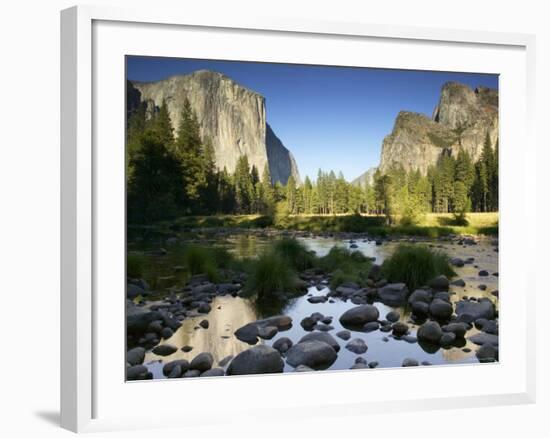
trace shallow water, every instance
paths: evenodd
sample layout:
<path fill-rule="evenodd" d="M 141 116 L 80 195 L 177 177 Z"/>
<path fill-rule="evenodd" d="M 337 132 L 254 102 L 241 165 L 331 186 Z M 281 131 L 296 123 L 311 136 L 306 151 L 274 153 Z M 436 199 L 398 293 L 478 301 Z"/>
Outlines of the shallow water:
<path fill-rule="evenodd" d="M 400 367 L 405 358 L 415 358 L 418 362 L 427 361 L 434 364 L 478 363 L 475 353 L 477 346 L 467 341 L 462 346 L 428 352 L 419 344 L 393 338 L 390 333 L 385 333 L 378 330 L 368 333 L 351 331 L 351 339 L 362 338 L 369 348 L 365 354 L 357 355 L 344 348 L 347 342 L 337 337 L 336 333 L 343 329 L 338 320 L 341 314 L 355 305 L 350 301 L 346 302 L 336 299 L 331 303 L 311 304 L 306 299 L 312 295 L 327 295 L 328 287 L 319 291 L 316 287 L 310 287 L 308 294 L 290 301 L 282 312 L 292 318 L 294 324 L 288 331 L 281 331 L 271 340 L 261 342 L 271 346 L 278 338 L 288 337 L 295 343 L 308 332 L 301 327 L 300 321 L 315 311 L 334 318 L 331 325 L 335 328 L 329 332 L 341 345 L 336 362 L 328 369 L 333 370 L 349 369 L 359 355 L 369 362 L 376 361 L 380 367 Z M 184 320 L 182 325 L 170 339 L 160 341 L 178 347 L 178 351 L 167 357 L 160 357 L 149 351 L 146 355 L 145 363 L 156 378 L 163 378 L 162 367 L 164 363 L 183 358 L 190 360 L 203 351 L 213 354 L 215 367 L 225 357 L 238 354 L 252 346 L 238 340 L 232 333 L 240 327 L 259 318 L 254 306 L 247 300 L 239 297 L 224 296 L 214 298 L 211 304 L 212 309 L 209 314 Z M 435 241 L 428 244 L 447 253 L 450 257 L 475 258 L 474 262 L 461 268 L 454 268 L 458 277 L 467 282 L 465 287 L 450 286 L 451 300 L 456 302 L 464 297 L 486 297 L 498 302 L 491 292 L 498 289 L 498 277 L 491 274 L 498 272 L 498 254 L 489 240 L 485 239 L 473 246 L 464 246 L 447 242 Z M 242 236 L 229 237 L 218 243 L 239 256 L 248 257 L 256 254 L 269 244 L 270 238 Z M 376 258 L 376 263 L 380 263 L 395 250 L 397 242 L 386 242 L 378 247 L 374 242 L 356 241 L 357 249 L 368 256 Z M 335 245 L 349 247 L 349 241 L 333 238 L 300 238 L 308 248 L 323 256 Z M 409 321 L 409 316 L 404 308 L 393 308 L 378 302 L 374 306 L 380 310 L 380 320 L 391 310 L 397 310 L 401 316 L 400 320 L 409 324 L 411 336 L 416 336 L 417 326 Z M 210 325 L 208 329 L 199 328 L 198 323 L 206 318 Z M 185 353 L 179 349 L 185 345 L 193 346 L 193 351 Z M 486 277 L 478 277 L 480 269 L 486 269 L 490 275 Z M 477 332 L 475 328 L 467 332 L 467 338 Z M 484 283 L 487 288 L 484 292 L 477 287 Z M 285 364 L 285 372 L 294 370 L 289 365 Z M 471 352 L 463 352 L 464 347 L 470 348 Z"/>

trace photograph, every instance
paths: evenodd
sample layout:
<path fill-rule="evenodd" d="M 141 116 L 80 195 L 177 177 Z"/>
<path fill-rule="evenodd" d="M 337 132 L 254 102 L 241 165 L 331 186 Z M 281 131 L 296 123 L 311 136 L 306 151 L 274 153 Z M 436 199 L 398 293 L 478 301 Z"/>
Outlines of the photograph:
<path fill-rule="evenodd" d="M 458 72 L 125 55 L 125 85 L 126 282 L 125 298 L 126 381 L 305 372 L 373 372 L 385 368 L 440 366 L 499 366 L 499 74 Z"/>

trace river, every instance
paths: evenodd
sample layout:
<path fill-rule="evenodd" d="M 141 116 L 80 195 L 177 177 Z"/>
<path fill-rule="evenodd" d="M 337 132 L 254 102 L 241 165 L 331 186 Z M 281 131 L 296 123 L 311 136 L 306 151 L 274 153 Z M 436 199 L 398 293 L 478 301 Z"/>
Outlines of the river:
<path fill-rule="evenodd" d="M 186 359 L 190 361 L 200 352 L 210 352 L 214 358 L 214 366 L 228 356 L 233 356 L 251 347 L 233 336 L 234 331 L 246 324 L 260 318 L 253 304 L 246 299 L 227 295 L 214 298 L 211 304 L 212 311 L 207 315 L 185 319 L 180 327 L 170 339 L 160 341 L 178 347 L 178 351 L 167 357 L 160 357 L 149 351 L 144 362 L 155 378 L 163 378 L 162 367 L 164 363 L 177 359 Z M 366 342 L 368 350 L 360 356 L 370 362 L 377 362 L 379 367 L 400 367 L 405 358 L 412 358 L 420 362 L 428 362 L 432 365 L 478 363 L 475 353 L 477 347 L 467 340 L 463 344 L 447 349 L 424 349 L 420 343 L 394 338 L 391 334 L 378 330 L 367 333 L 351 331 L 351 339 L 360 338 Z M 487 297 L 498 305 L 498 299 L 490 292 L 498 290 L 498 253 L 490 239 L 484 237 L 475 245 L 461 245 L 448 241 L 439 240 L 425 243 L 445 252 L 449 257 L 474 258 L 474 262 L 455 269 L 457 276 L 465 281 L 466 287 L 450 286 L 452 302 L 468 297 Z M 272 340 L 259 340 L 267 345 L 272 345 L 279 337 L 288 337 L 295 343 L 307 333 L 300 325 L 300 321 L 314 312 L 333 317 L 331 325 L 335 328 L 329 332 L 339 343 L 341 347 L 336 360 L 328 370 L 342 370 L 351 368 L 358 355 L 344 348 L 347 342 L 334 335 L 343 329 L 338 320 L 341 314 L 355 305 L 349 301 L 345 302 L 337 299 L 317 304 L 309 303 L 307 297 L 314 295 L 326 295 L 329 287 L 319 290 L 315 287 L 309 287 L 308 294 L 292 300 L 287 304 L 282 313 L 292 318 L 294 324 L 288 331 L 280 331 Z M 269 236 L 239 234 L 235 236 L 228 235 L 216 240 L 216 244 L 223 246 L 239 257 L 250 257 L 263 250 L 270 242 Z M 398 243 L 389 241 L 377 246 L 374 241 L 356 240 L 357 250 L 381 263 L 392 253 Z M 349 240 L 338 237 L 298 237 L 309 248 L 322 257 L 334 246 L 350 247 Z M 179 281 L 178 275 L 169 275 L 166 270 L 177 261 L 168 257 L 152 258 L 159 262 L 148 266 L 162 282 Z M 397 310 L 401 315 L 400 320 L 409 324 L 411 336 L 416 337 L 417 326 L 409 319 L 408 311 L 402 307 L 393 308 L 376 301 L 375 306 L 379 309 L 381 320 L 390 310 Z M 209 329 L 199 328 L 198 323 L 205 318 L 209 321 Z M 494 275 L 479 277 L 478 272 L 483 269 Z M 179 243 L 175 242 L 170 252 L 176 256 Z M 194 348 L 188 352 L 183 352 L 180 348 L 187 345 Z M 285 372 L 294 370 L 291 366 L 285 364 Z M 478 331 L 473 328 L 466 336 L 474 335 Z M 487 286 L 485 290 L 478 288 L 482 284 Z"/>

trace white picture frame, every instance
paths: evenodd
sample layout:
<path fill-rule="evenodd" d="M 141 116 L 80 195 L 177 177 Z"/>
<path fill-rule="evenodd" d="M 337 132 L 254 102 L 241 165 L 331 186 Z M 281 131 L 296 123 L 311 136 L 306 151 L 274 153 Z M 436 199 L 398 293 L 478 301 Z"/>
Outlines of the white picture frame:
<path fill-rule="evenodd" d="M 196 403 L 205 402 L 216 391 L 240 391 L 240 401 L 228 410 L 213 401 L 209 407 L 209 421 L 213 412 L 220 423 L 246 417 L 260 418 L 275 408 L 289 416 L 362 415 L 367 412 L 394 412 L 413 409 L 435 409 L 535 402 L 535 342 L 534 306 L 530 305 L 535 295 L 534 275 L 528 260 L 512 263 L 511 254 L 518 245 L 517 225 L 523 223 L 522 239 L 534 250 L 536 227 L 534 208 L 512 210 L 507 199 L 513 196 L 527 202 L 535 200 L 535 157 L 535 143 L 533 135 L 535 39 L 532 35 L 377 25 L 362 23 L 320 22 L 294 18 L 252 17 L 240 14 L 229 17 L 158 9 L 138 10 L 106 7 L 80 6 L 61 11 L 61 295 L 61 426 L 76 432 L 183 425 L 177 408 L 146 414 L 123 407 L 140 394 L 166 397 L 186 384 L 186 391 L 196 395 Z M 289 49 L 284 57 L 275 51 L 263 55 L 261 60 L 300 61 L 300 47 L 309 47 L 307 63 L 349 64 L 353 51 L 344 48 L 365 44 L 373 50 L 373 67 L 442 69 L 475 71 L 501 74 L 501 149 L 502 201 L 500 231 L 501 332 L 503 341 L 500 364 L 471 367 L 440 367 L 399 370 L 376 370 L 376 382 L 366 379 L 366 373 L 348 371 L 310 375 L 256 376 L 201 381 L 124 383 L 123 374 L 123 313 L 118 315 L 124 300 L 124 277 L 118 278 L 124 248 L 120 247 L 121 196 L 124 187 L 123 142 L 119 146 L 122 112 L 124 75 L 119 76 L 123 54 L 177 55 L 179 49 L 157 43 L 180 32 L 185 37 L 198 33 L 191 56 L 214 57 L 218 48 L 207 44 L 225 32 L 237 41 L 248 42 L 239 54 L 233 54 L 243 60 L 260 60 L 255 39 Z M 320 397 L 290 402 L 284 396 L 306 390 L 314 395 L 321 384 L 323 392 L 335 394 L 331 403 L 319 404 Z M 440 385 L 448 378 L 470 379 L 476 390 L 464 386 L 452 392 Z M 120 302 L 108 309 L 103 298 L 106 285 L 121 291 Z M 263 386 L 271 388 L 272 394 L 264 404 L 246 403 Z M 384 397 L 384 384 L 390 378 L 408 389 Z M 140 53 L 125 45 L 130 40 L 140 45 L 139 35 L 146 30 L 150 34 Z M 506 291 L 510 289 L 521 295 L 513 301 L 518 314 L 511 319 Z M 184 425 L 198 424 L 206 419 L 197 408 Z M 388 59 L 377 44 L 400 55 L 400 61 Z M 370 385 L 365 394 L 351 393 L 348 389 L 361 384 Z M 511 139 L 521 143 L 521 157 L 510 148 Z M 517 181 L 513 187 L 505 175 L 512 170 Z M 451 51 L 458 49 L 465 59 L 452 59 Z M 120 352 L 111 362 L 104 359 L 120 347 Z M 109 96 L 109 107 L 115 112 L 107 115 L 105 96 Z M 412 57 L 414 50 L 433 56 Z M 104 214 L 113 207 L 117 211 L 108 217 Z M 114 137 L 114 148 L 105 148 Z M 515 343 L 513 355 L 507 343 Z M 419 401 L 412 409 L 410 399 Z M 322 50 L 314 49 L 322 42 Z"/>

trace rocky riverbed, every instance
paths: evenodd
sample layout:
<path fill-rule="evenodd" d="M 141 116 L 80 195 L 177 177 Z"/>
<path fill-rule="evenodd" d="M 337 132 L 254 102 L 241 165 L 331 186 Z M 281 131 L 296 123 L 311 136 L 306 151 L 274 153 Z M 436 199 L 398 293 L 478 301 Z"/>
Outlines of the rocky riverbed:
<path fill-rule="evenodd" d="M 278 314 L 261 314 L 250 300 L 241 296 L 244 274 L 235 272 L 229 282 L 211 283 L 202 274 L 184 280 L 180 275 L 176 258 L 170 258 L 184 242 L 180 236 L 167 238 L 153 250 L 149 249 L 152 270 L 159 277 L 154 291 L 144 279 L 130 279 L 127 291 L 127 379 L 176 378 L 268 373 L 473 363 L 498 361 L 498 243 L 497 239 L 454 236 L 436 240 L 413 239 L 447 252 L 458 276 L 448 279 L 440 276 L 421 289 L 410 291 L 402 284 L 390 284 L 373 268 L 367 288 L 348 282 L 331 291 L 328 275 L 314 269 L 302 272 L 300 276 L 304 283 L 304 295 L 289 300 Z M 376 239 L 354 234 L 313 235 L 300 233 L 295 236 L 321 257 L 335 245 L 359 251 L 374 259 L 376 266 L 392 253 L 399 241 L 395 239 Z M 213 239 L 238 255 L 253 255 L 267 246 L 274 236 L 265 232 L 240 233 L 236 235 L 219 231 L 199 238 Z"/>

